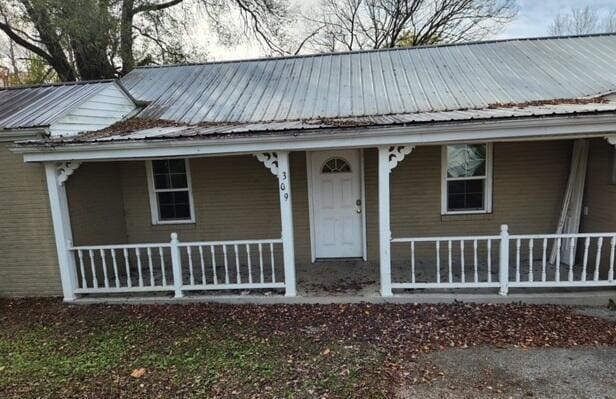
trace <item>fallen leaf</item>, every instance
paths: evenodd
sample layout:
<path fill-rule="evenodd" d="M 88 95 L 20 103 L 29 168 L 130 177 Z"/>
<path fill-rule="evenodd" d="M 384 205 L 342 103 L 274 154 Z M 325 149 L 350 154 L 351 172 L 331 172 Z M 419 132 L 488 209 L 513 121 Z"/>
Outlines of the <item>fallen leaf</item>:
<path fill-rule="evenodd" d="M 146 371 L 146 369 L 144 368 L 137 368 L 139 369 L 134 369 L 130 375 L 132 377 L 137 379 L 141 378 L 145 375 Z"/>

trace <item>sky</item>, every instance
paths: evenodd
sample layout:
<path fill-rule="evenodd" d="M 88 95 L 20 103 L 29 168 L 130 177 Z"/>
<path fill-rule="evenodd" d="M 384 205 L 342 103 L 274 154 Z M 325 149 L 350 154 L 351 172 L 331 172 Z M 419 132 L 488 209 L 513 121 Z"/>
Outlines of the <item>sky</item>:
<path fill-rule="evenodd" d="M 589 0 L 585 1 L 579 0 L 518 0 L 519 12 L 515 20 L 510 23 L 501 33 L 497 34 L 495 38 L 509 38 L 546 36 L 547 30 L 555 15 L 568 12 L 571 8 L 576 7 L 582 8 L 588 5 L 602 13 L 606 13 L 615 8 L 616 8 L 616 1 L 612 0 Z"/>
<path fill-rule="evenodd" d="M 506 39 L 513 38 L 547 36 L 548 27 L 556 14 L 569 12 L 572 7 L 582 8 L 588 5 L 601 13 L 606 13 L 616 8 L 616 0 L 517 0 L 519 11 L 517 17 L 500 32 L 485 39 Z M 244 43 L 232 48 L 221 46 L 214 42 L 210 42 L 208 48 L 208 59 L 223 60 L 263 57 L 263 52 L 257 45 Z M 304 0 L 309 2 L 318 0 Z"/>

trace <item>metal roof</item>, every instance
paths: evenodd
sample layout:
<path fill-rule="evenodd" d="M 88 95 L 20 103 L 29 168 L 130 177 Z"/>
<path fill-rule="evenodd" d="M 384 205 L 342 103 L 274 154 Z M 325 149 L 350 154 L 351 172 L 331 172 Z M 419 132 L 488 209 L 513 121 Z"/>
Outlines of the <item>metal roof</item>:
<path fill-rule="evenodd" d="M 191 124 L 207 122 L 238 123 L 256 123 L 310 120 L 328 118 L 366 117 L 493 108 L 497 104 L 592 97 L 616 91 L 616 34 L 526 39 L 316 55 L 177 66 L 148 67 L 135 69 L 122 79 L 124 85 L 136 99 L 151 102 L 139 116 L 145 118 L 162 119 Z"/>
<path fill-rule="evenodd" d="M 42 127 L 48 126 L 63 116 L 75 107 L 110 85 L 115 84 L 111 79 L 106 81 L 80 82 L 35 86 L 15 87 L 0 89 L 0 129 L 12 129 Z"/>
<path fill-rule="evenodd" d="M 458 111 L 432 112 L 351 118 L 326 119 L 248 123 L 230 123 L 177 126 L 165 126 L 141 129 L 131 132 L 124 132 L 120 130 L 92 132 L 68 138 L 60 138 L 47 141 L 56 144 L 117 142 L 126 141 L 155 140 L 169 140 L 185 138 L 197 138 L 204 139 L 238 135 L 255 134 L 280 133 L 291 131 L 295 134 L 310 130 L 340 128 L 367 127 L 424 124 L 443 122 L 463 122 L 497 120 L 505 118 L 518 117 L 536 118 L 541 117 L 580 115 L 599 113 L 616 113 L 616 103 L 585 103 L 583 104 L 555 104 L 520 107 L 503 107 L 490 109 Z M 44 143 L 40 141 L 30 141 L 29 144 Z"/>

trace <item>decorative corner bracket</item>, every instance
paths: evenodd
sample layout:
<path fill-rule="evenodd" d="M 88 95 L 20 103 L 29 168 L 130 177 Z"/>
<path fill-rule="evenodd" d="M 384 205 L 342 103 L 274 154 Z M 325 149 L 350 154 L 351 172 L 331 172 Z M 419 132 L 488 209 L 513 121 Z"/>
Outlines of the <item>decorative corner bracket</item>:
<path fill-rule="evenodd" d="M 75 161 L 68 161 L 60 163 L 57 167 L 58 175 L 58 184 L 63 185 L 68 180 L 69 176 L 73 174 L 77 168 L 81 165 L 81 162 Z"/>
<path fill-rule="evenodd" d="M 257 153 L 253 155 L 261 162 L 276 176 L 278 175 L 278 156 L 276 152 L 267 152 L 263 153 Z"/>
<path fill-rule="evenodd" d="M 610 135 L 605 137 L 608 142 L 616 147 L 616 134 L 614 135 Z"/>
<path fill-rule="evenodd" d="M 389 169 L 390 171 L 396 167 L 406 156 L 411 153 L 415 146 L 413 145 L 397 145 L 393 146 L 390 146 L 388 151 Z"/>

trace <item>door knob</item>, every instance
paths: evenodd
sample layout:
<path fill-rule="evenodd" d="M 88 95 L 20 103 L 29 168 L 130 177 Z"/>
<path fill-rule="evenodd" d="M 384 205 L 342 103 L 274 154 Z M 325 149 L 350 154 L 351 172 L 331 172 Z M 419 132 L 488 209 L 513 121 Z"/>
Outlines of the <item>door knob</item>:
<path fill-rule="evenodd" d="M 356 213 L 361 214 L 361 208 L 356 208 Z"/>

